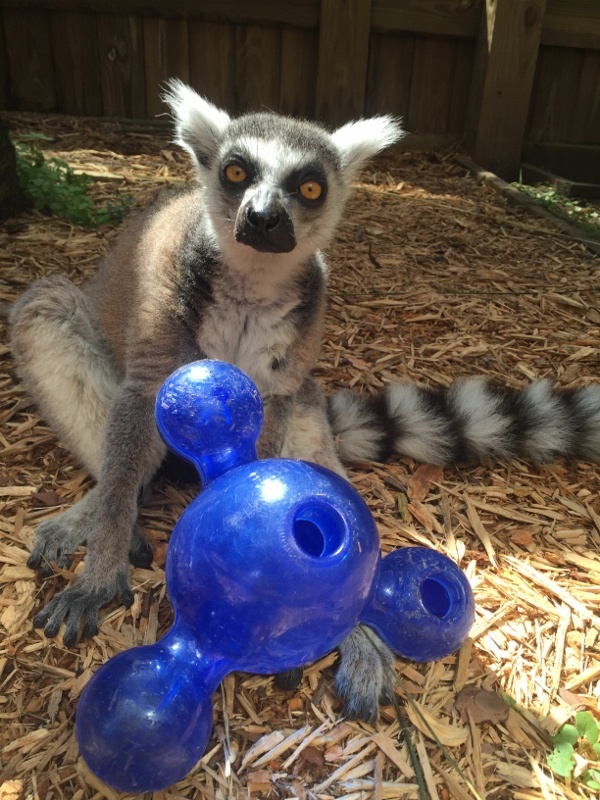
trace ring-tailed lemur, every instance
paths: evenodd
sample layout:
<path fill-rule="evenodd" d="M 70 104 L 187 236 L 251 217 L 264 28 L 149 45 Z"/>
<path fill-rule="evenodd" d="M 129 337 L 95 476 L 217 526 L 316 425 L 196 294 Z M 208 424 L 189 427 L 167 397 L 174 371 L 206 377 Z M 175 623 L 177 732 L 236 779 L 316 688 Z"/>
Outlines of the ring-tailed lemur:
<path fill-rule="evenodd" d="M 379 397 L 366 399 L 345 392 L 327 401 L 310 374 L 320 349 L 325 305 L 326 271 L 321 252 L 333 237 L 352 181 L 367 159 L 401 137 L 399 122 L 387 115 L 350 123 L 330 133 L 318 125 L 269 113 L 249 113 L 233 119 L 177 80 L 172 82 L 166 99 L 175 120 L 178 143 L 189 153 L 197 170 L 198 186 L 165 196 L 130 222 L 97 273 L 82 290 L 61 276 L 35 282 L 13 308 L 11 322 L 13 351 L 21 376 L 46 418 L 98 481 L 95 487 L 76 505 L 39 527 L 29 565 L 50 571 L 52 562 L 65 567 L 75 549 L 86 541 L 88 549 L 83 572 L 74 584 L 56 596 L 34 619 L 52 637 L 65 621 L 64 643 L 75 643 L 82 618 L 84 637 L 98 630 L 98 609 L 118 594 L 126 606 L 134 600 L 128 581 L 128 562 L 148 564 L 152 551 L 137 528 L 137 498 L 166 456 L 154 424 L 153 402 L 161 382 L 180 365 L 206 356 L 232 362 L 247 372 L 256 383 L 265 402 L 265 421 L 260 443 L 261 456 L 287 456 L 317 462 L 343 474 L 342 460 L 358 458 L 382 459 L 393 450 L 423 461 L 438 463 L 522 454 L 544 461 L 558 455 L 600 458 L 600 385 L 573 392 L 554 391 L 547 382 L 534 383 L 522 391 L 499 388 L 479 379 L 460 382 L 447 391 L 423 389 L 408 383 L 393 385 Z M 336 688 L 346 702 L 346 713 L 373 720 L 380 697 L 393 693 L 393 656 L 369 629 L 359 626 L 342 645 Z"/>

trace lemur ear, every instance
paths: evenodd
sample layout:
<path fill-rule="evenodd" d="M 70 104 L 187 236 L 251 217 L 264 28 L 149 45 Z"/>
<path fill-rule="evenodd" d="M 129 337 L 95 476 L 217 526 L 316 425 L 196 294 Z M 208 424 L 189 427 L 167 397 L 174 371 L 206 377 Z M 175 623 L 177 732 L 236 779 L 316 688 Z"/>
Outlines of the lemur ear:
<path fill-rule="evenodd" d="M 175 122 L 176 136 L 175 142 L 189 152 L 196 163 L 200 166 L 207 167 L 224 131 L 230 123 L 229 115 L 199 95 L 188 86 L 178 79 L 172 79 L 167 83 L 168 89 L 163 98 L 170 108 Z"/>
<path fill-rule="evenodd" d="M 400 120 L 390 115 L 386 115 L 351 122 L 334 131 L 331 136 L 341 156 L 343 170 L 351 179 L 356 174 L 369 158 L 399 140 L 404 134 Z"/>

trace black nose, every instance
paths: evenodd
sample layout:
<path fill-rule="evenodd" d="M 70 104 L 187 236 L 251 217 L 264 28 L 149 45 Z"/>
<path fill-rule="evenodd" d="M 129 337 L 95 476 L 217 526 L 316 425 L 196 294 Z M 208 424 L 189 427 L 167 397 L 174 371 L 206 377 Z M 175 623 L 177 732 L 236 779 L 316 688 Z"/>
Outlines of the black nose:
<path fill-rule="evenodd" d="M 273 202 L 257 209 L 251 202 L 246 208 L 242 209 L 235 233 L 236 240 L 251 247 L 259 252 L 290 252 L 296 247 L 296 241 L 293 223 L 287 211 L 280 203 Z"/>
<path fill-rule="evenodd" d="M 275 231 L 281 221 L 281 217 L 280 213 L 260 212 L 250 208 L 246 208 L 246 221 L 256 232 L 264 235 L 268 235 Z"/>

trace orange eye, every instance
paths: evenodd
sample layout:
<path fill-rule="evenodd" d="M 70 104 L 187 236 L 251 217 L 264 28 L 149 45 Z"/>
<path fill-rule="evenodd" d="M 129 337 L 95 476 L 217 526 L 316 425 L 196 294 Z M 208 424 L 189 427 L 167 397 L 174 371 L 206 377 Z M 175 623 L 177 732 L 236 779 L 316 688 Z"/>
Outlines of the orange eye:
<path fill-rule="evenodd" d="M 225 175 L 228 180 L 233 183 L 240 183 L 244 181 L 247 177 L 247 173 L 245 169 L 237 164 L 233 163 L 228 165 L 225 170 Z"/>
<path fill-rule="evenodd" d="M 322 194 L 322 186 L 318 182 L 314 181 L 306 181 L 299 186 L 299 192 L 305 199 L 310 200 L 316 200 L 320 198 Z"/>

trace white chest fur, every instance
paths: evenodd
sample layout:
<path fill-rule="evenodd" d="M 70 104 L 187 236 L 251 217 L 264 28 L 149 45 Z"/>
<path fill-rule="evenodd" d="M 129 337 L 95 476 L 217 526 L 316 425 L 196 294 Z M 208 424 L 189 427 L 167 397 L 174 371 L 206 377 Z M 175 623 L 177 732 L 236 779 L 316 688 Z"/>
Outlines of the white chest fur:
<path fill-rule="evenodd" d="M 298 333 L 290 313 L 298 301 L 290 302 L 283 305 L 252 305 L 235 301 L 229 298 L 217 299 L 207 310 L 199 331 L 199 345 L 207 357 L 226 361 L 237 366 L 248 374 L 256 384 L 263 398 L 280 390 L 283 377 L 276 364 L 285 360 L 289 349 Z"/>

